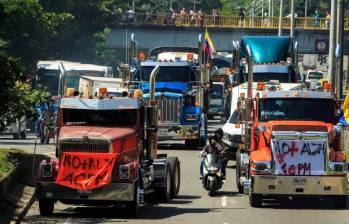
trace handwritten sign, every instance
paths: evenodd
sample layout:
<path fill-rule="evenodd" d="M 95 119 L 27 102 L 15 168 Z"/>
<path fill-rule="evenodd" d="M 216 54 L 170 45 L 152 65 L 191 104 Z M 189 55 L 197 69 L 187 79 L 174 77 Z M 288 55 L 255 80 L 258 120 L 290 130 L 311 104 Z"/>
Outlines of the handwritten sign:
<path fill-rule="evenodd" d="M 62 160 L 60 164 L 58 175 L 56 180 L 56 184 L 62 185 L 68 187 L 84 191 L 93 189 L 109 184 L 112 174 L 113 167 L 117 156 L 117 154 L 107 153 L 85 153 L 65 152 L 63 156 Z"/>
<path fill-rule="evenodd" d="M 320 175 L 324 173 L 325 164 L 324 159 L 326 154 L 327 142 L 322 140 L 272 140 L 272 147 L 273 155 L 275 163 L 275 174 L 288 175 Z"/>

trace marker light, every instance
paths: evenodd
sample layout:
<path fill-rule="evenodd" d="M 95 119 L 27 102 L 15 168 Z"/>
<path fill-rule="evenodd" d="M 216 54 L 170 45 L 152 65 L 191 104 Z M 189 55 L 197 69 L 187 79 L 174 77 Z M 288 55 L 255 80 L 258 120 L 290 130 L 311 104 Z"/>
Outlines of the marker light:
<path fill-rule="evenodd" d="M 192 53 L 188 53 L 187 55 L 187 59 L 188 61 L 192 61 L 193 59 L 193 54 Z"/>
<path fill-rule="evenodd" d="M 240 98 L 243 99 L 245 98 L 245 93 L 240 93 Z"/>
<path fill-rule="evenodd" d="M 145 59 L 145 53 L 143 52 L 139 52 L 139 59 L 140 61 L 144 61 Z"/>
<path fill-rule="evenodd" d="M 102 95 L 107 94 L 107 88 L 103 87 L 101 88 L 99 88 L 99 95 Z"/>
<path fill-rule="evenodd" d="M 331 87 L 332 88 L 330 83 L 326 82 L 328 83 L 324 83 L 324 88 L 323 86 L 324 90 L 325 91 L 331 91 Z"/>
<path fill-rule="evenodd" d="M 258 82 L 257 85 L 257 90 L 260 91 L 264 91 L 266 86 L 265 87 L 265 83 L 263 82 Z"/>
<path fill-rule="evenodd" d="M 67 88 L 67 93 L 65 94 L 69 97 L 72 96 L 75 91 L 75 89 L 73 88 Z"/>

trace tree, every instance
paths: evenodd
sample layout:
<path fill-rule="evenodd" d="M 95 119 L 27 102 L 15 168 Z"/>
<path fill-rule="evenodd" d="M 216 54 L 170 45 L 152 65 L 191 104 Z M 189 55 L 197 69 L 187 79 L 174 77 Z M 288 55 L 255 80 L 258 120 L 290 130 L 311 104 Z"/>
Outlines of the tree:
<path fill-rule="evenodd" d="M 20 64 L 19 60 L 9 56 L 4 51 L 0 51 L 0 78 L 3 82 L 0 82 L 0 131 L 7 125 L 15 122 L 20 119 L 24 116 L 30 119 L 36 117 L 36 112 L 34 106 L 36 102 L 40 102 L 44 100 L 47 96 L 47 92 L 40 90 L 31 90 L 29 84 L 24 82 L 22 74 L 23 68 Z"/>

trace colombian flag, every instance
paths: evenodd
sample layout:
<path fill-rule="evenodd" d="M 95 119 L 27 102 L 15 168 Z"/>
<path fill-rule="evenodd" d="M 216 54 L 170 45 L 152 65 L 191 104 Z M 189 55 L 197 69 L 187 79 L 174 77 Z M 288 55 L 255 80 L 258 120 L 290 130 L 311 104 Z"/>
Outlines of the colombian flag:
<path fill-rule="evenodd" d="M 340 119 L 339 122 L 343 124 L 344 126 L 348 126 L 349 122 L 349 94 L 347 94 L 343 105 L 343 115 Z"/>
<path fill-rule="evenodd" d="M 204 52 L 208 54 L 209 58 L 212 58 L 215 52 L 215 49 L 212 41 L 206 28 L 205 37 L 205 42 L 203 47 Z"/>

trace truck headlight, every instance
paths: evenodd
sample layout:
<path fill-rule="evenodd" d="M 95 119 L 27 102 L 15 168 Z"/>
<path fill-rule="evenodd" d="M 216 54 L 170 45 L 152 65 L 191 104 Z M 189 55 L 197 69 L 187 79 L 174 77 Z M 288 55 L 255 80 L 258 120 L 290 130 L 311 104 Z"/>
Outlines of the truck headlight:
<path fill-rule="evenodd" d="M 258 174 L 271 174 L 272 172 L 272 165 L 270 161 L 253 161 L 251 165 L 251 171 L 252 171 Z"/>
<path fill-rule="evenodd" d="M 126 165 L 120 165 L 119 168 L 119 177 L 121 180 L 125 180 L 130 178 L 130 167 L 127 163 Z"/>
<path fill-rule="evenodd" d="M 337 173 L 346 173 L 347 171 L 347 166 L 346 162 L 331 162 L 331 160 L 328 164 L 328 169 L 330 172 Z"/>

